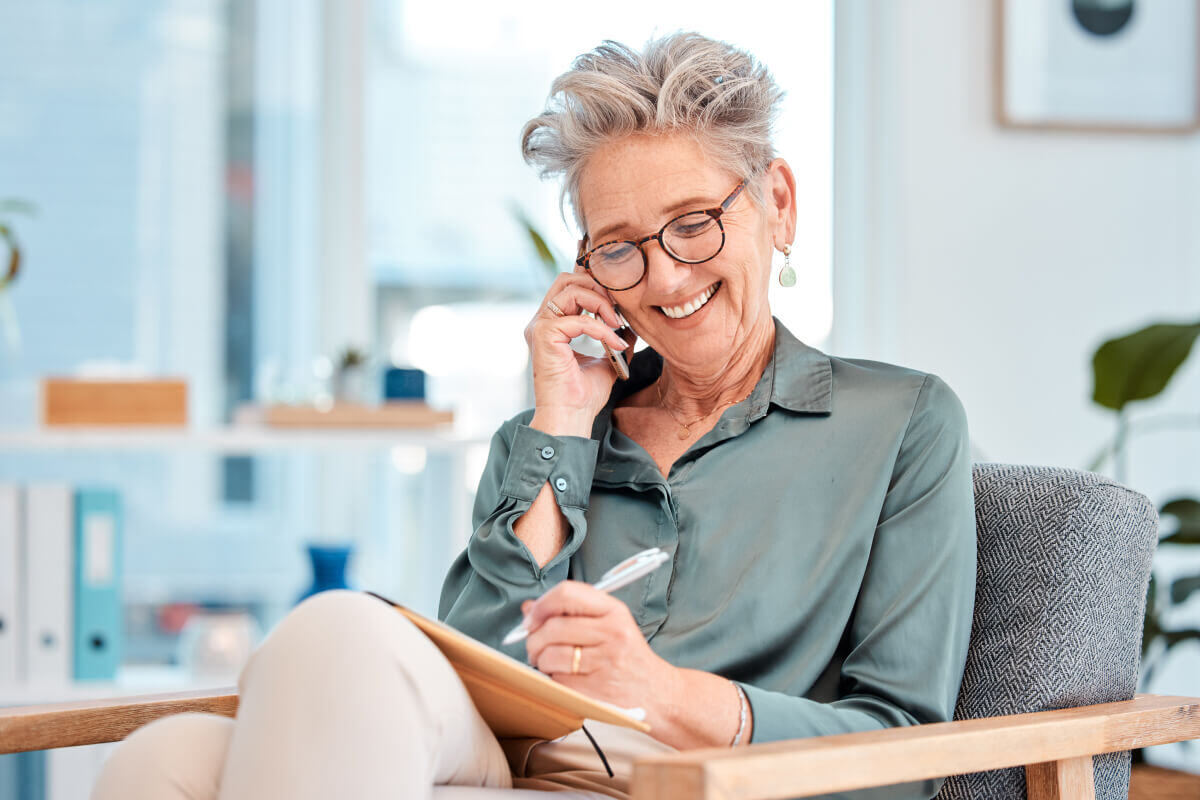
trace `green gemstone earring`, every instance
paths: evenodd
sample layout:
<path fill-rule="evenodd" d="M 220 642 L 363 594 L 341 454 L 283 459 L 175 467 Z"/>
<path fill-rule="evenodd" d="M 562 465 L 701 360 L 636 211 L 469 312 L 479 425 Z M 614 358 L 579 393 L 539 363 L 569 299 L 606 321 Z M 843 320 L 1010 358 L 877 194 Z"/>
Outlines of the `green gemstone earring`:
<path fill-rule="evenodd" d="M 784 265 L 779 274 L 778 279 L 781 286 L 786 287 L 791 287 L 795 285 L 796 281 L 796 274 L 790 263 L 790 253 L 791 249 L 790 244 L 784 244 L 782 250 L 784 257 Z"/>

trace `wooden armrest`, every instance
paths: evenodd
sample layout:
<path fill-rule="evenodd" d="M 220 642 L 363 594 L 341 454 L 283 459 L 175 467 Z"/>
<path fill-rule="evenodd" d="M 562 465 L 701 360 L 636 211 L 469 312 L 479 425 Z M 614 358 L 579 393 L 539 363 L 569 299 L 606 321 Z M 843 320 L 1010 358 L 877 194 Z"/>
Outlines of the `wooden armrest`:
<path fill-rule="evenodd" d="M 1091 755 L 1200 738 L 1200 698 L 1139 694 L 1133 700 L 1026 714 L 939 723 L 753 745 L 740 749 L 708 748 L 636 760 L 632 787 L 634 800 L 766 800 L 823 794 L 1026 765 L 1029 797 L 1093 797 Z"/>
<path fill-rule="evenodd" d="M 0 708 L 0 754 L 118 741 L 142 725 L 160 717 L 188 711 L 208 712 L 235 717 L 238 702 L 236 687 L 167 693 L 16 707 Z"/>
<path fill-rule="evenodd" d="M 1091 755 L 1200 738 L 1200 698 L 1138 694 L 1134 700 L 1027 714 L 932 724 L 754 745 L 740 749 L 712 748 L 636 760 L 632 787 L 634 800 L 764 800 L 829 793 L 1025 765 L 1030 798 L 1093 797 Z M 192 710 L 235 716 L 238 704 L 235 687 L 0 709 L 0 754 L 118 741 L 142 725 L 160 717 Z"/>

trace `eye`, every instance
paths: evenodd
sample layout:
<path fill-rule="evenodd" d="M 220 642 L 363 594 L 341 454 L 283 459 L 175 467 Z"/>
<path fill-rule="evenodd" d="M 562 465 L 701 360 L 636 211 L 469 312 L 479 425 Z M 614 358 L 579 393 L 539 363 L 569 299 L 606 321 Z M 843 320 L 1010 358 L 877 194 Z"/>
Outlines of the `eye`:
<path fill-rule="evenodd" d="M 635 246 L 626 242 L 616 242 L 601 246 L 593 252 L 591 257 L 593 265 L 617 264 L 633 258 L 637 255 Z"/>
<path fill-rule="evenodd" d="M 702 235 L 715 226 L 715 220 L 707 214 L 694 214 L 681 218 L 672 224 L 670 230 L 671 235 L 682 238 L 691 238 Z"/>

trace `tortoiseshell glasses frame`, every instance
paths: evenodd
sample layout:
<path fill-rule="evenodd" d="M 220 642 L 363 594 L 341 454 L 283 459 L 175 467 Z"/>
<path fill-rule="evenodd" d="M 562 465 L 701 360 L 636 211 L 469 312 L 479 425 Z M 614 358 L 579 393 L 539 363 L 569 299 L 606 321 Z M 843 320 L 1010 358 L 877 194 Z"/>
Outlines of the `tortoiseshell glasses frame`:
<path fill-rule="evenodd" d="M 716 257 L 722 251 L 725 241 L 725 232 L 721 218 L 745 188 L 745 181 L 741 180 L 717 208 L 686 212 L 670 219 L 655 233 L 638 239 L 616 240 L 605 242 L 585 252 L 577 258 L 576 264 L 584 268 L 593 279 L 605 288 L 614 291 L 623 291 L 634 287 L 644 279 L 648 266 L 648 259 L 644 245 L 650 241 L 657 240 L 666 253 L 681 263 L 694 264 L 703 263 Z M 684 230 L 688 217 L 706 223 L 714 221 L 720 234 L 719 244 L 714 237 L 710 237 L 715 247 L 712 252 L 702 257 L 689 257 L 680 253 L 669 244 L 671 237 L 663 238 L 669 229 L 678 233 L 681 239 L 689 238 Z M 619 260 L 624 252 L 622 246 L 635 246 L 641 254 L 642 268 L 636 280 L 619 281 L 622 285 L 611 285 L 596 274 L 591 263 L 592 258 L 600 251 L 602 259 L 605 254 L 611 254 L 614 261 Z M 580 251 L 586 246 L 586 235 L 580 243 Z M 701 252 L 707 252 L 707 247 Z"/>

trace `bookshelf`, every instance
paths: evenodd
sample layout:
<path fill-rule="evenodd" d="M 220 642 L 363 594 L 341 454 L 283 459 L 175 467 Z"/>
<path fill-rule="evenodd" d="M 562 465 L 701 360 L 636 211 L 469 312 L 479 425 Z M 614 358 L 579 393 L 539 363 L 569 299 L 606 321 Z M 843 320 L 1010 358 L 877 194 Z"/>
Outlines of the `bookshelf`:
<path fill-rule="evenodd" d="M 384 448 L 398 446 L 424 447 L 432 451 L 461 454 L 473 447 L 488 446 L 490 436 L 466 434 L 450 429 L 359 428 L 338 430 L 310 428 L 271 429 L 258 426 L 192 427 L 107 427 L 92 427 L 16 430 L 0 430 L 0 453 L 27 452 L 49 453 L 78 451 L 143 450 L 180 449 L 234 455 L 250 455 L 265 451 L 304 449 Z"/>
<path fill-rule="evenodd" d="M 486 453 L 491 436 L 471 433 L 449 425 L 436 428 L 364 427 L 342 428 L 275 427 L 236 423 L 223 426 L 150 427 L 138 426 L 0 428 L 0 460 L 7 461 L 9 478 L 30 470 L 30 457 L 43 464 L 58 465 L 60 456 L 86 474 L 110 475 L 106 456 L 167 455 L 210 464 L 206 457 L 241 456 L 320 456 L 332 459 L 334 464 L 388 465 L 387 451 L 393 448 L 421 449 L 440 456 L 441 489 L 426 487 L 408 499 L 436 509 L 437 531 L 448 537 L 438 546 L 452 552 L 466 545 L 470 524 L 470 492 L 465 489 L 470 457 Z M 168 597 L 174 603 L 213 595 L 217 586 L 221 597 L 233 605 L 249 605 L 264 597 L 280 596 L 289 603 L 295 594 L 295 571 L 252 559 L 224 564 L 218 576 L 209 569 L 128 574 L 123 577 L 122 598 L 123 605 L 149 605 Z M 211 680 L 193 676 L 186 668 L 164 664 L 123 663 L 114 682 L 80 681 L 0 685 L 0 707 L 163 691 L 200 689 L 231 685 L 237 676 Z M 202 539 L 172 537 L 167 530 L 153 530 L 138 543 L 158 548 L 208 547 Z M 258 522 L 251 511 L 224 512 L 225 517 L 245 517 L 240 531 L 249 532 Z M 291 548 L 290 541 L 264 537 L 263 550 Z M 286 608 L 269 606 L 263 633 Z M 31 470 L 42 480 L 56 466 Z M 384 532 L 387 538 L 403 536 L 397 529 Z M 367 544 L 377 545 L 377 539 L 365 536 Z M 441 566 L 436 552 L 432 561 Z"/>
<path fill-rule="evenodd" d="M 235 686 L 238 675 L 214 677 L 195 676 L 185 667 L 167 665 L 124 664 L 113 681 L 89 681 L 45 682 L 0 686 L 0 708 L 99 699 L 118 696 L 174 691 L 211 689 Z"/>

